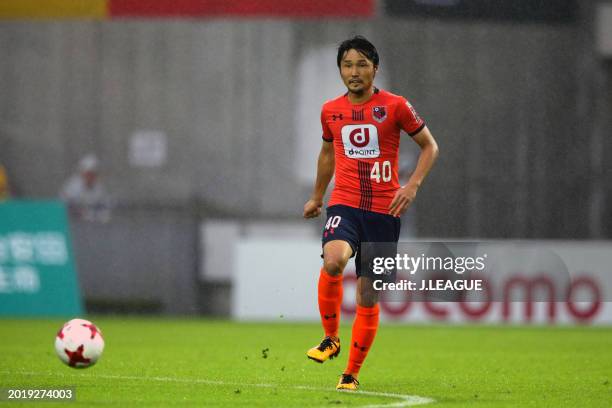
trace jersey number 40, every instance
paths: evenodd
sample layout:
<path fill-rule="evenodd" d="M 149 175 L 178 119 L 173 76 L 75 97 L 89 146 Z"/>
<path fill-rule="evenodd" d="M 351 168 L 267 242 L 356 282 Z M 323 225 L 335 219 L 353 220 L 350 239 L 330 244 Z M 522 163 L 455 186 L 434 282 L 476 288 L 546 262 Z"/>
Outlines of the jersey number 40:
<path fill-rule="evenodd" d="M 392 176 L 391 165 L 390 161 L 384 161 L 380 166 L 380 162 L 376 161 L 373 165 L 370 174 L 370 178 L 375 180 L 377 183 L 381 183 L 381 178 L 383 182 L 387 182 L 391 181 Z"/>

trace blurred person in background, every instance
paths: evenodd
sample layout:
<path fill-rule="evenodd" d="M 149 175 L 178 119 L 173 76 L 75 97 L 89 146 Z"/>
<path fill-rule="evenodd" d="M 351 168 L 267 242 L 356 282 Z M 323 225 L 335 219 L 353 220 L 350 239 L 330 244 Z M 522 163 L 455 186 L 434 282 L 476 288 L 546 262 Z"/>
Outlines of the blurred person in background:
<path fill-rule="evenodd" d="M 111 199 L 106 189 L 100 180 L 99 169 L 99 163 L 97 157 L 91 153 L 82 158 L 79 162 L 77 170 L 64 184 L 60 192 L 60 198 L 67 204 L 70 215 L 86 221 L 99 222 L 105 223 L 109 221 L 111 217 Z"/>
<path fill-rule="evenodd" d="M 5 168 L 1 163 L 0 165 L 0 201 L 4 201 L 10 199 L 11 197 L 11 192 L 9 184 L 8 176 Z"/>

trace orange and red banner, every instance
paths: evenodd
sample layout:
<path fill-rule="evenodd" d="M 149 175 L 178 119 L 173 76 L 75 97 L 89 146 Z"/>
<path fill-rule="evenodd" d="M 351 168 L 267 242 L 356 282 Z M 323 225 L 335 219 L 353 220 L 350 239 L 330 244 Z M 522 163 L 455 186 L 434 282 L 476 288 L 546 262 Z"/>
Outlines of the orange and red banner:
<path fill-rule="evenodd" d="M 304 1 L 286 0 L 0 0 L 0 19 L 73 19 L 142 18 L 304 18 L 366 18 L 375 16 L 375 0 L 308 0 Z"/>

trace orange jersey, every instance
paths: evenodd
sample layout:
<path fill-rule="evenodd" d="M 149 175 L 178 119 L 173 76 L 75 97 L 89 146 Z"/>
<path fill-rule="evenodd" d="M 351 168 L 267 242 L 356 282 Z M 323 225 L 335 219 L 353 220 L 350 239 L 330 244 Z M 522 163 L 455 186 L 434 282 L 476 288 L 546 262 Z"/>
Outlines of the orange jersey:
<path fill-rule="evenodd" d="M 398 160 L 401 129 L 413 136 L 422 130 L 425 125 L 414 109 L 406 99 L 383 90 L 375 89 L 375 93 L 367 102 L 357 105 L 350 103 L 346 94 L 325 103 L 322 108 L 321 119 L 324 141 L 334 142 L 335 158 L 335 184 L 328 206 L 340 204 L 365 210 L 388 214 L 390 204 L 396 192 L 400 187 L 398 173 Z"/>

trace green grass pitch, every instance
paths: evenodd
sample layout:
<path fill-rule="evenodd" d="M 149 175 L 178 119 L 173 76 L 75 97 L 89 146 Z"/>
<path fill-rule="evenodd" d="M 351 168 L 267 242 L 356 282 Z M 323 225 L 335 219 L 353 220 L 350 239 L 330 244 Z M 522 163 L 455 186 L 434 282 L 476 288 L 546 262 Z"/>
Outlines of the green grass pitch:
<path fill-rule="evenodd" d="M 612 328 L 566 327 L 426 326 L 383 324 L 360 376 L 361 391 L 356 393 L 336 392 L 335 385 L 346 363 L 351 326 L 345 324 L 341 329 L 344 348 L 338 358 L 320 365 L 306 359 L 305 350 L 320 340 L 321 330 L 319 324 L 293 323 L 243 323 L 190 319 L 176 319 L 100 317 L 92 319 L 103 331 L 107 349 L 98 364 L 88 369 L 75 370 L 63 365 L 55 355 L 53 347 L 54 336 L 63 320 L 0 320 L 0 387 L 36 388 L 72 386 L 76 388 L 76 402 L 46 403 L 42 406 L 121 406 L 318 407 L 341 406 L 362 407 L 407 406 L 419 400 L 407 396 L 418 396 L 434 400 L 427 407 L 612 407 Z M 32 403 L 0 402 L 7 406 L 32 406 Z"/>

